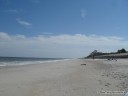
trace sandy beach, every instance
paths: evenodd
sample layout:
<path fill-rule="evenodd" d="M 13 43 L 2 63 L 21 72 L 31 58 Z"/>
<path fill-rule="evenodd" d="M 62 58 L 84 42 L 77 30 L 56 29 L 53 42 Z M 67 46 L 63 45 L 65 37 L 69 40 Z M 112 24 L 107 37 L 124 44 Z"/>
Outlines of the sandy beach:
<path fill-rule="evenodd" d="M 123 96 L 125 91 L 126 92 L 127 92 L 128 86 L 128 72 L 127 67 L 128 69 L 128 63 L 127 59 L 121 59 L 116 61 L 100 60 L 79 59 L 75 59 L 73 60 L 68 60 L 64 61 L 52 62 L 41 64 L 25 65 L 25 66 L 6 68 L 0 68 L 0 96 Z"/>

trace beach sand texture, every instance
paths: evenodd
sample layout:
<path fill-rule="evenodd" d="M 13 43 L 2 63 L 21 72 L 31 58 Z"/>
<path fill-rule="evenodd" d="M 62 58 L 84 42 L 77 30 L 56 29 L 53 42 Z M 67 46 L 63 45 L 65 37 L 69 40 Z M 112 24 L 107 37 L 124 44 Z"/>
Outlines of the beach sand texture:
<path fill-rule="evenodd" d="M 24 66 L 8 68 L 1 68 L 0 71 L 0 96 L 124 96 L 123 92 L 127 92 L 128 86 L 128 63 L 127 59 L 125 60 L 110 61 L 106 60 L 98 60 L 80 59 L 77 59 L 73 60 L 68 60 L 64 61 L 52 62 L 41 64 L 28 65 Z"/>

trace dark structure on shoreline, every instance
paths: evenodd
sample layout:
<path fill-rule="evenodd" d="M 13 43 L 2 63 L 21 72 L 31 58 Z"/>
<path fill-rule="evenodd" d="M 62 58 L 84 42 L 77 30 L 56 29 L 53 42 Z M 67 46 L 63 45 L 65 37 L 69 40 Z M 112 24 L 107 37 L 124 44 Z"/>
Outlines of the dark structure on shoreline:
<path fill-rule="evenodd" d="M 109 53 L 97 52 L 99 51 L 95 50 L 94 51 L 90 53 L 91 54 L 86 57 L 84 58 L 89 58 L 96 59 L 94 58 L 98 59 L 102 59 L 115 58 L 128 58 L 128 52 L 123 48 L 119 50 L 116 51 L 118 52 L 113 52 Z"/>

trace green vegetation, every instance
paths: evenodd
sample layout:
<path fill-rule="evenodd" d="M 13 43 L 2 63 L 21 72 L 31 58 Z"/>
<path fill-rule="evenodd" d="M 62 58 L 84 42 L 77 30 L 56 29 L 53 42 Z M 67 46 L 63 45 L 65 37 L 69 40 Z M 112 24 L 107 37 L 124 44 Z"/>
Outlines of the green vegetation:
<path fill-rule="evenodd" d="M 127 51 L 123 48 L 119 50 L 118 49 L 117 53 L 126 53 Z"/>
<path fill-rule="evenodd" d="M 117 52 L 113 52 L 107 53 L 99 52 L 96 50 L 95 50 L 92 52 L 86 57 L 84 58 L 92 58 L 96 57 L 101 58 L 105 57 L 105 58 L 110 56 L 114 56 L 118 55 L 118 57 L 121 57 L 122 53 L 127 53 L 128 53 L 124 48 L 117 50 Z M 126 55 L 127 55 L 128 54 L 126 54 Z M 123 54 L 123 56 L 124 56 L 124 55 Z"/>

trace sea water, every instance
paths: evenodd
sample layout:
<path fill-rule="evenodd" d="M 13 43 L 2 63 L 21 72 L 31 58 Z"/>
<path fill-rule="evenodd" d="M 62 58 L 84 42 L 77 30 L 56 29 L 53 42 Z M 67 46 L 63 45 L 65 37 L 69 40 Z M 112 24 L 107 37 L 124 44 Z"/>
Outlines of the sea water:
<path fill-rule="evenodd" d="M 54 62 L 62 60 L 67 60 L 63 58 L 38 58 L 24 57 L 0 57 L 0 67 L 7 66 L 16 66 L 23 65 L 34 64 L 38 64 L 48 62 Z"/>

